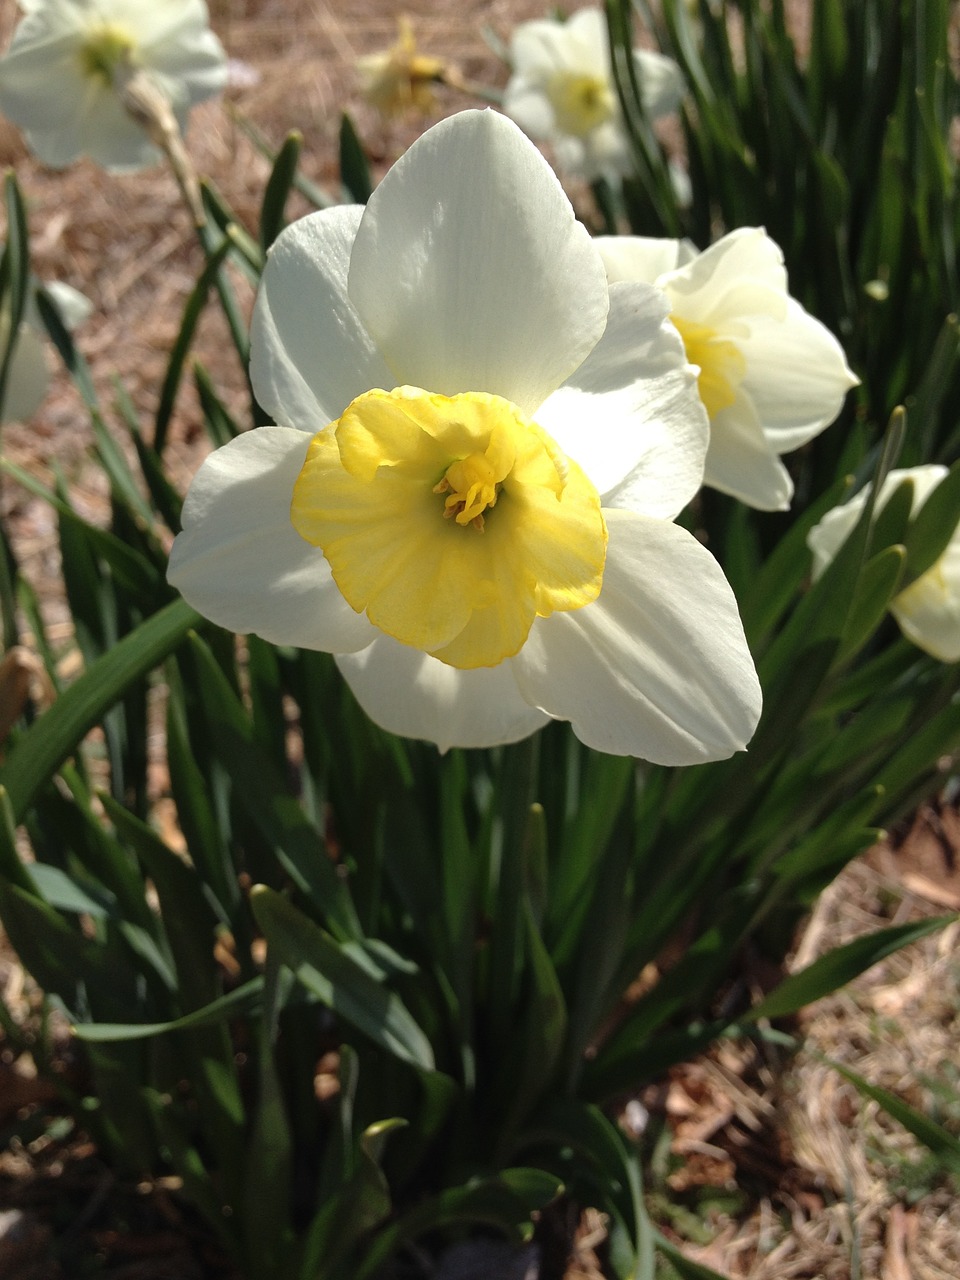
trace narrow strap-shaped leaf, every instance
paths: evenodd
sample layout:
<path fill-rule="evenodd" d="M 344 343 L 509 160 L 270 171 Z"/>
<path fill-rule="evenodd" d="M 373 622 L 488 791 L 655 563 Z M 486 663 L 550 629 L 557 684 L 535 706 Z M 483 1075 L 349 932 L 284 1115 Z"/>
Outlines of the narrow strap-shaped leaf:
<path fill-rule="evenodd" d="M 30 273 L 28 228 L 25 208 L 18 184 L 12 171 L 5 175 L 4 192 L 7 217 L 7 240 L 0 263 L 0 305 L 6 312 L 9 324 L 7 340 L 0 354 L 0 416 L 3 408 L 8 380 L 27 300 Z"/>
<path fill-rule="evenodd" d="M 259 235 L 261 248 L 265 254 L 285 225 L 285 211 L 286 203 L 295 179 L 302 143 L 302 134 L 295 130 L 288 134 L 276 157 L 265 189 L 261 206 Z"/>
<path fill-rule="evenodd" d="M 299 889 L 310 897 L 338 937 L 359 939 L 362 933 L 350 893 L 327 854 L 321 833 L 311 824 L 272 763 L 257 744 L 251 721 L 207 646 L 195 636 L 193 650 L 198 664 L 200 698 L 212 732 L 213 746 L 234 785 L 236 797 Z"/>
<path fill-rule="evenodd" d="M 177 1031 L 218 1025 L 230 1018 L 251 1013 L 258 1008 L 262 1000 L 263 980 L 257 977 L 203 1007 L 173 1020 L 146 1024 L 94 1022 L 74 1024 L 72 1030 L 79 1038 L 91 1043 L 102 1043 L 138 1040 Z"/>
<path fill-rule="evenodd" d="M 15 820 L 19 822 L 39 791 L 89 732 L 132 684 L 141 679 L 183 641 L 189 631 L 201 622 L 200 615 L 179 599 L 160 611 L 118 642 L 109 652 L 92 664 L 16 742 L 0 769 L 0 784 L 6 788 Z"/>
<path fill-rule="evenodd" d="M 334 939 L 283 897 L 264 886 L 258 886 L 251 892 L 251 905 L 269 944 L 307 989 L 336 1011 L 342 1018 L 395 1058 L 426 1071 L 434 1069 L 434 1056 L 430 1042 L 397 995 L 389 991 L 339 946 Z"/>
<path fill-rule="evenodd" d="M 225 237 L 220 244 L 210 252 L 205 266 L 186 302 L 179 331 L 171 351 L 169 361 L 161 390 L 155 420 L 153 447 L 158 454 L 162 453 L 180 382 L 186 357 L 191 345 L 200 315 L 206 303 L 211 286 L 217 282 L 221 267 L 232 246 Z"/>
<path fill-rule="evenodd" d="M 345 190 L 346 199 L 355 203 L 365 204 L 372 193 L 373 187 L 367 158 L 350 116 L 345 111 L 341 117 L 339 140 L 341 180 Z"/>
<path fill-rule="evenodd" d="M 960 1177 L 960 1141 L 940 1125 L 887 1090 L 871 1084 L 849 1068 L 833 1059 L 825 1058 L 825 1062 L 851 1083 L 862 1095 L 874 1101 L 893 1118 L 901 1124 L 935 1155 L 954 1176 Z"/>
<path fill-rule="evenodd" d="M 740 1019 L 741 1023 L 754 1022 L 761 1018 L 776 1018 L 788 1016 L 840 988 L 889 955 L 917 940 L 943 928 L 954 920 L 955 916 L 933 918 L 880 930 L 859 938 L 824 955 L 799 972 L 791 975 Z"/>

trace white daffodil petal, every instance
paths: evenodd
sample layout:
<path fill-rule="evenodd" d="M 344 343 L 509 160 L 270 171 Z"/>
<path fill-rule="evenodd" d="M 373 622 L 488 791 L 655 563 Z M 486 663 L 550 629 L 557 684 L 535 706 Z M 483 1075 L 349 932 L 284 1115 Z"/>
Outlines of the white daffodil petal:
<path fill-rule="evenodd" d="M 813 555 L 812 575 L 816 580 L 832 560 L 853 529 L 863 510 L 873 485 L 868 483 L 844 503 L 828 511 L 807 535 L 807 544 Z M 893 494 L 904 482 L 909 481 L 912 487 L 911 516 L 915 515 L 931 493 L 948 474 L 947 468 L 939 464 L 927 464 L 921 466 L 891 470 L 884 479 L 875 506 L 874 516 L 879 513 Z"/>
<path fill-rule="evenodd" d="M 805 444 L 838 416 L 848 391 L 859 382 L 848 367 L 843 350 L 833 334 L 792 299 L 789 299 L 784 323 L 775 325 L 748 321 L 748 334 L 737 341 L 747 363 L 744 382 L 771 445 L 779 453 L 789 452 Z"/>
<path fill-rule="evenodd" d="M 323 553 L 296 534 L 289 515 L 294 484 L 303 464 L 310 438 L 306 433 L 282 427 L 267 426 L 245 433 L 208 456 L 192 482 L 182 513 L 183 530 L 174 541 L 167 577 L 193 607 L 220 626 L 242 633 L 252 632 L 275 643 L 329 651 L 348 651 L 365 646 L 377 633 L 365 617 L 350 609 L 335 586 Z"/>
<path fill-rule="evenodd" d="M 634 50 L 634 61 L 644 109 L 650 117 L 656 118 L 677 110 L 685 92 L 685 84 L 681 68 L 670 58 L 649 50 Z"/>
<path fill-rule="evenodd" d="M 519 693 L 509 661 L 492 668 L 459 670 L 381 634 L 367 649 L 339 656 L 336 661 L 360 705 L 377 725 L 400 735 L 434 742 L 442 752 L 452 747 L 487 747 L 518 741 L 548 722 L 549 716 L 526 703 Z"/>
<path fill-rule="evenodd" d="M 504 93 L 504 110 L 520 127 L 529 137 L 539 140 L 549 140 L 554 132 L 554 117 L 552 109 L 541 88 L 531 85 L 524 81 L 515 80 L 510 82 Z"/>
<path fill-rule="evenodd" d="M 169 0 L 149 5 L 141 0 L 49 0 L 30 6 L 0 64 L 0 109 L 23 129 L 29 145 L 45 164 L 61 168 L 84 153 L 112 171 L 127 171 L 155 162 L 161 153 L 149 142 L 145 130 L 129 116 L 121 100 L 122 88 L 133 71 L 147 76 L 168 99 L 183 127 L 188 107 L 223 88 L 226 80 L 226 56 L 217 39 L 207 27 L 208 15 L 204 0 Z"/>
<path fill-rule="evenodd" d="M 602 263 L 549 166 L 512 121 L 490 110 L 462 113 L 435 126 L 412 145 L 374 192 L 361 221 L 351 259 L 348 289 L 353 304 L 398 381 L 447 395 L 480 390 L 504 396 L 530 415 L 575 370 L 602 335 L 607 313 L 607 288 Z"/>
<path fill-rule="evenodd" d="M 144 130 L 127 112 L 116 94 L 99 85 L 91 84 L 77 121 L 77 135 L 82 153 L 112 173 L 132 172 L 156 163 L 161 159 L 161 151 L 152 144 Z"/>
<path fill-rule="evenodd" d="M 748 279 L 781 293 L 786 293 L 787 279 L 781 250 L 762 228 L 743 227 L 729 233 L 658 283 L 677 299 L 684 315 L 697 316 L 707 320 L 713 308 L 728 289 Z"/>
<path fill-rule="evenodd" d="M 22 127 L 30 148 L 43 163 L 53 168 L 62 168 L 76 156 L 79 147 L 77 129 L 88 95 L 88 86 L 81 74 L 77 62 L 77 37 L 70 32 L 47 32 L 42 13 L 29 14 L 18 28 L 7 54 L 0 61 L 0 111 Z M 53 80 L 57 85 L 57 93 L 38 92 L 38 86 Z"/>
<path fill-rule="evenodd" d="M 251 381 L 260 404 L 281 424 L 313 432 L 337 418 L 354 398 L 373 388 L 391 390 L 396 383 L 347 297 L 347 275 L 350 255 L 363 207 L 341 206 L 309 215 L 284 230 L 271 248 L 256 301 L 251 328 Z"/>
<path fill-rule="evenodd" d="M 576 42 L 580 50 L 580 65 L 588 66 L 592 70 L 608 72 L 610 67 L 608 30 L 606 17 L 599 7 L 585 7 L 573 13 L 561 26 L 569 40 Z"/>
<path fill-rule="evenodd" d="M 136 26 L 145 58 L 153 70 L 182 85 L 188 105 L 192 105 L 222 92 L 227 83 L 228 71 L 226 55 L 218 38 L 209 28 L 207 6 L 200 0 L 182 0 L 171 6 L 177 13 L 163 26 L 158 26 L 155 32 L 142 26 L 143 0 L 134 0 L 140 16 Z M 160 17 L 167 5 L 156 5 L 152 8 L 156 18 Z"/>
<path fill-rule="evenodd" d="M 570 720 L 575 733 L 588 746 L 614 754 L 633 755 L 664 765 L 684 765 L 725 758 L 747 745 L 760 715 L 761 693 L 732 592 L 718 564 L 693 536 L 675 525 L 626 512 L 606 511 L 610 539 L 603 586 L 599 599 L 580 610 L 538 619 L 522 652 L 513 661 L 522 695 L 555 717 Z"/>
<path fill-rule="evenodd" d="M 667 320 L 664 294 L 645 284 L 612 285 L 608 325 L 600 342 L 572 377 L 540 407 L 536 420 L 584 470 L 607 505 L 622 506 L 667 519 L 673 519 L 700 488 L 709 435 L 707 418 L 697 391 L 695 372 L 687 362 L 680 336 Z"/>
<path fill-rule="evenodd" d="M 663 275 L 673 271 L 695 252 L 683 241 L 650 237 L 626 236 L 599 236 L 594 238 L 594 244 L 601 254 L 609 282 L 639 281 L 653 285 Z"/>
<path fill-rule="evenodd" d="M 794 487 L 789 473 L 766 438 L 748 397 L 741 389 L 734 404 L 718 413 L 712 421 L 704 474 L 704 484 L 736 498 L 757 509 L 772 511 L 789 509 Z"/>
<path fill-rule="evenodd" d="M 174 41 L 179 37 L 193 45 L 205 32 L 210 20 L 205 0 L 162 0 L 158 3 L 144 4 L 142 0 L 98 0 L 95 4 L 86 6 L 94 10 L 99 9 L 104 17 L 135 31 L 140 45 L 151 49 Z"/>
<path fill-rule="evenodd" d="M 960 662 L 960 538 L 956 532 L 945 552 L 929 570 L 898 595 L 891 604 L 891 610 L 904 634 L 918 647 L 943 662 Z"/>
<path fill-rule="evenodd" d="M 25 323 L 20 328 L 13 357 L 9 368 L 7 385 L 3 402 L 0 406 L 0 422 L 25 421 L 32 417 L 40 405 L 47 391 L 50 376 L 43 341 L 39 333 Z M 4 347 L 9 329 L 9 321 L 5 316 L 0 323 L 0 351 Z"/>
<path fill-rule="evenodd" d="M 515 76 L 542 87 L 552 72 L 581 66 L 584 53 L 581 43 L 571 39 L 571 23 L 557 23 L 550 19 L 537 19 L 519 25 L 511 35 L 510 62 Z M 604 61 L 588 48 L 586 55 L 594 69 L 603 71 Z"/>
<path fill-rule="evenodd" d="M 72 331 L 88 318 L 93 309 L 93 305 L 89 299 L 78 290 L 64 282 L 54 281 L 45 284 L 45 290 L 54 303 L 65 327 Z M 28 302 L 27 317 L 32 324 L 41 325 L 32 294 Z"/>

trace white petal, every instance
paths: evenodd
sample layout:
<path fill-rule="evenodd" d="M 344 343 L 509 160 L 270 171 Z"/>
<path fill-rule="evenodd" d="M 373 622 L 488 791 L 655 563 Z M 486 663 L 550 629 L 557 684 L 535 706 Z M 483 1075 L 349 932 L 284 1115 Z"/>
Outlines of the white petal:
<path fill-rule="evenodd" d="M 13 357 L 10 365 L 0 421 L 26 421 L 36 412 L 46 393 L 50 377 L 43 341 L 39 333 L 27 325 L 21 325 Z M 4 347 L 9 329 L 9 320 L 5 316 L 0 323 L 0 351 Z"/>
<path fill-rule="evenodd" d="M 676 525 L 614 510 L 607 513 L 610 541 L 602 591 L 596 602 L 581 609 L 537 620 L 521 653 L 513 661 L 522 694 L 555 717 L 570 720 L 575 733 L 586 745 L 614 754 L 635 755 L 662 765 L 682 765 L 725 758 L 746 745 L 758 722 L 761 703 L 759 683 L 743 633 L 735 599 L 717 562 L 691 535 Z"/>
<path fill-rule="evenodd" d="M 702 482 L 709 430 L 692 366 L 687 363 L 681 339 L 666 317 L 666 300 L 661 291 L 638 283 L 611 286 L 611 310 L 602 340 L 573 376 L 541 406 L 536 420 L 584 470 L 608 505 L 627 506 L 650 515 L 673 518 L 697 492 Z"/>
<path fill-rule="evenodd" d="M 183 530 L 174 541 L 167 578 L 199 612 L 222 627 L 242 633 L 252 632 L 271 642 L 333 652 L 354 650 L 367 644 L 377 633 L 364 616 L 355 613 L 343 600 L 320 550 L 305 542 L 294 530 L 289 517 L 293 487 L 303 463 L 310 437 L 303 432 L 268 425 L 245 433 L 208 456 L 191 484 L 182 513 Z"/>
<path fill-rule="evenodd" d="M 755 509 L 772 511 L 789 509 L 794 487 L 791 477 L 765 436 L 749 397 L 741 386 L 733 405 L 719 412 L 712 421 L 703 484 L 739 499 Z"/>
<path fill-rule="evenodd" d="M 554 110 L 540 87 L 514 76 L 505 88 L 503 103 L 504 110 L 530 137 L 541 141 L 550 140 L 556 134 Z"/>
<path fill-rule="evenodd" d="M 893 600 L 891 610 L 903 632 L 914 644 L 942 662 L 960 662 L 960 540 L 956 532 L 945 552 L 931 569 Z"/>
<path fill-rule="evenodd" d="M 722 313 L 722 303 L 726 291 L 749 280 L 773 292 L 786 293 L 787 281 L 782 252 L 761 228 L 744 227 L 729 233 L 689 262 L 658 282 L 670 295 L 679 314 L 709 324 L 714 315 Z"/>
<path fill-rule="evenodd" d="M 828 511 L 807 535 L 807 544 L 813 555 L 812 577 L 818 578 L 845 542 L 861 514 L 873 485 L 868 483 L 843 504 Z M 882 484 L 873 516 L 878 513 L 903 482 L 909 480 L 912 486 L 911 516 L 914 516 L 932 492 L 948 473 L 946 467 L 938 464 L 927 464 L 921 466 L 891 470 Z"/>
<path fill-rule="evenodd" d="M 644 110 L 652 119 L 676 111 L 685 93 L 685 81 L 681 70 L 677 63 L 662 54 L 645 50 L 634 50 L 634 59 Z"/>
<path fill-rule="evenodd" d="M 164 29 L 146 32 L 140 24 L 138 31 L 144 62 L 154 72 L 178 83 L 182 88 L 186 104 L 193 105 L 223 91 L 227 81 L 228 69 L 226 54 L 216 35 L 209 29 L 206 6 L 199 0 L 180 0 L 171 7 L 182 12 Z M 159 18 L 168 5 L 152 5 L 153 14 Z M 137 23 L 142 24 L 143 0 L 135 0 L 140 16 Z"/>
<path fill-rule="evenodd" d="M 81 152 L 112 173 L 132 172 L 159 162 L 162 154 L 150 141 L 143 128 L 126 112 L 119 98 L 114 92 L 91 81 L 76 125 Z"/>
<path fill-rule="evenodd" d="M 590 49 L 585 49 L 582 41 L 575 36 L 575 23 L 563 23 L 550 19 L 537 19 L 518 25 L 513 31 L 510 48 L 510 61 L 514 76 L 543 86 L 554 72 L 561 70 L 586 70 L 604 65 Z"/>
<path fill-rule="evenodd" d="M 45 290 L 53 301 L 65 327 L 72 331 L 87 319 L 93 310 L 93 303 L 78 290 L 63 282 L 55 281 L 45 284 Z M 32 294 L 29 306 L 30 309 L 30 322 L 34 323 Z M 40 323 L 38 316 L 35 323 Z"/>
<path fill-rule="evenodd" d="M 655 284 L 660 276 L 673 271 L 696 254 L 688 242 L 673 239 L 632 236 L 598 236 L 593 242 L 601 254 L 609 282 L 634 281 Z"/>
<path fill-rule="evenodd" d="M 448 395 L 470 390 L 500 394 L 531 415 L 582 361 L 602 335 L 607 313 L 607 286 L 600 259 L 550 168 L 536 149 L 508 118 L 488 110 L 462 112 L 427 131 L 394 166 L 371 197 L 357 234 L 349 270 L 349 296 L 398 381 Z"/>
<path fill-rule="evenodd" d="M 135 35 L 141 49 L 151 50 L 158 46 L 179 43 L 186 47 L 198 41 L 208 27 L 209 19 L 207 7 L 203 0 L 164 0 L 148 4 L 141 0 L 99 0 L 96 4 L 82 6 L 113 22 L 124 26 Z"/>
<path fill-rule="evenodd" d="M 79 69 L 78 52 L 79 38 L 75 20 L 64 29 L 51 26 L 47 11 L 39 9 L 27 15 L 18 27 L 8 52 L 0 61 L 0 111 L 21 127 L 30 147 L 42 162 L 54 168 L 62 168 L 78 156 L 82 149 L 78 131 L 89 87 Z M 56 83 L 57 93 L 50 92 L 50 82 Z"/>
<path fill-rule="evenodd" d="M 614 118 L 594 128 L 581 139 L 565 137 L 558 138 L 554 144 L 558 165 L 562 171 L 589 181 L 603 176 L 612 181 L 633 172 L 634 164 L 631 146 L 625 130 L 619 118 Z M 578 144 L 582 150 L 582 157 L 577 168 L 573 162 L 574 144 Z"/>
<path fill-rule="evenodd" d="M 254 310 L 251 331 L 251 379 L 259 402 L 279 423 L 313 433 L 340 416 L 349 403 L 363 392 L 376 388 L 391 390 L 396 384 L 347 297 L 347 275 L 350 254 L 362 212 L 362 206 L 342 206 L 306 216 L 283 231 L 270 250 Z"/>
<path fill-rule="evenodd" d="M 442 752 L 452 747 L 488 747 L 521 740 L 546 723 L 550 718 L 524 701 L 517 688 L 509 661 L 492 668 L 458 670 L 381 634 L 371 645 L 359 652 L 338 656 L 337 663 L 361 706 L 374 722 L 395 734 L 434 742 Z"/>
<path fill-rule="evenodd" d="M 589 7 L 575 11 L 563 25 L 569 37 L 579 50 L 580 64 L 585 71 L 605 72 L 609 74 L 610 63 L 608 30 L 606 16 L 599 8 Z"/>
<path fill-rule="evenodd" d="M 833 334 L 792 299 L 788 299 L 786 318 L 782 324 L 748 323 L 748 334 L 737 342 L 747 364 L 743 386 L 748 390 L 768 440 L 778 453 L 790 452 L 804 444 L 833 422 L 841 410 L 846 394 L 858 381 L 847 366 L 843 350 Z"/>

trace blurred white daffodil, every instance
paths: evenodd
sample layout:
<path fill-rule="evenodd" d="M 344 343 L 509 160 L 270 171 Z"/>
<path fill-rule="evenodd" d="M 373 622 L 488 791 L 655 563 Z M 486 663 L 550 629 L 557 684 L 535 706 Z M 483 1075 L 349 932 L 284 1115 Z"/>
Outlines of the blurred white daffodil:
<path fill-rule="evenodd" d="M 609 292 L 600 258 L 545 160 L 508 119 L 491 111 L 468 111 L 427 130 L 389 172 L 366 206 L 327 209 L 289 226 L 270 251 L 253 318 L 251 375 L 259 401 L 279 424 L 247 432 L 207 457 L 188 492 L 168 578 L 193 606 L 220 625 L 282 643 L 332 652 L 358 700 L 373 720 L 391 731 L 449 746 L 487 746 L 523 738 L 552 718 L 569 719 L 581 740 L 601 750 L 677 764 L 726 757 L 749 741 L 759 713 L 760 691 L 731 590 L 713 556 L 672 520 L 700 485 L 708 429 L 691 370 L 657 291 L 637 284 Z"/>
<path fill-rule="evenodd" d="M 788 509 L 794 485 L 779 456 L 801 447 L 836 419 L 849 389 L 858 384 L 835 337 L 788 294 L 786 273 L 780 248 L 761 228 L 742 228 L 731 232 L 700 254 L 686 241 L 637 237 L 597 237 L 610 282 L 643 281 L 657 285 L 667 296 L 671 317 L 683 339 L 689 360 L 700 368 L 698 387 L 710 419 L 711 431 L 704 483 L 763 511 Z"/>
<path fill-rule="evenodd" d="M 34 415 L 46 393 L 50 378 L 47 357 L 46 334 L 31 292 L 17 336 L 0 413 L 0 422 L 25 421 Z M 65 328 L 73 329 L 91 313 L 92 305 L 84 295 L 65 283 L 52 282 L 44 288 L 55 305 Z M 0 352 L 6 350 L 10 331 L 10 316 L 0 311 Z"/>
<path fill-rule="evenodd" d="M 934 564 L 894 597 L 890 609 L 905 636 L 915 645 L 943 662 L 960 662 L 960 528 L 959 524 L 944 551 Z M 848 502 L 828 512 L 808 534 L 807 541 L 813 556 L 813 578 L 819 577 L 851 533 L 861 514 L 872 486 L 868 484 Z M 911 516 L 915 515 L 948 473 L 946 467 L 930 464 L 890 471 L 879 489 L 874 518 L 903 482 L 908 481 L 912 484 Z"/>
<path fill-rule="evenodd" d="M 533 140 L 551 143 L 558 167 L 566 174 L 590 181 L 602 177 L 616 179 L 633 172 L 633 160 L 612 75 L 606 19 L 601 9 L 587 8 L 574 13 L 565 21 L 542 19 L 520 24 L 513 33 L 509 50 L 512 74 L 504 92 L 503 108 Z M 685 89 L 682 74 L 675 61 L 654 52 L 634 50 L 634 59 L 645 110 L 651 119 L 677 110 Z"/>
<path fill-rule="evenodd" d="M 85 154 L 111 171 L 131 171 L 156 162 L 160 154 L 141 122 L 134 118 L 126 101 L 128 86 L 139 73 L 170 108 L 182 130 L 190 107 L 223 89 L 227 73 L 226 57 L 218 39 L 209 29 L 205 0 L 31 0 L 0 63 L 0 110 L 23 129 L 29 147 L 44 164 L 60 169 Z"/>
<path fill-rule="evenodd" d="M 392 47 L 380 52 L 361 56 L 355 61 L 362 95 L 386 117 L 402 115 L 411 111 L 429 112 L 436 106 L 432 86 L 444 77 L 446 65 L 441 59 L 419 52 L 412 23 L 408 17 L 401 15 L 398 19 L 398 39 Z"/>

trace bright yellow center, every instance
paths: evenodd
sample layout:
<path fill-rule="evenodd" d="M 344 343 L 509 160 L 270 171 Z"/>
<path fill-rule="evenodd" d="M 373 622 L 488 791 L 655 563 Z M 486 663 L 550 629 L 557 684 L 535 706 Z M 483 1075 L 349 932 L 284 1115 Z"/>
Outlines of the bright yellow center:
<path fill-rule="evenodd" d="M 390 391 L 372 390 L 352 401 L 340 419 L 315 435 L 294 488 L 290 519 L 300 536 L 323 551 L 340 591 L 351 607 L 395 639 L 462 669 L 493 666 L 520 650 L 536 617 L 582 607 L 597 598 L 602 581 L 607 535 L 597 490 L 537 424 L 507 400 L 480 392 L 443 397 L 409 386 Z"/>
<path fill-rule="evenodd" d="M 699 366 L 698 391 L 711 421 L 721 411 L 734 403 L 739 385 L 746 371 L 745 358 L 736 343 L 722 337 L 712 327 L 674 315 L 670 319 L 682 337 L 689 362 Z"/>
<path fill-rule="evenodd" d="M 562 70 L 554 73 L 547 85 L 547 95 L 555 114 L 557 128 L 564 134 L 582 138 L 612 118 L 616 112 L 616 99 L 614 89 L 605 77 Z"/>
<path fill-rule="evenodd" d="M 89 78 L 100 80 L 107 86 L 113 85 L 115 72 L 123 65 L 133 63 L 136 40 L 121 24 L 105 22 L 94 27 L 89 31 L 80 49 L 80 56 L 83 73 Z"/>

